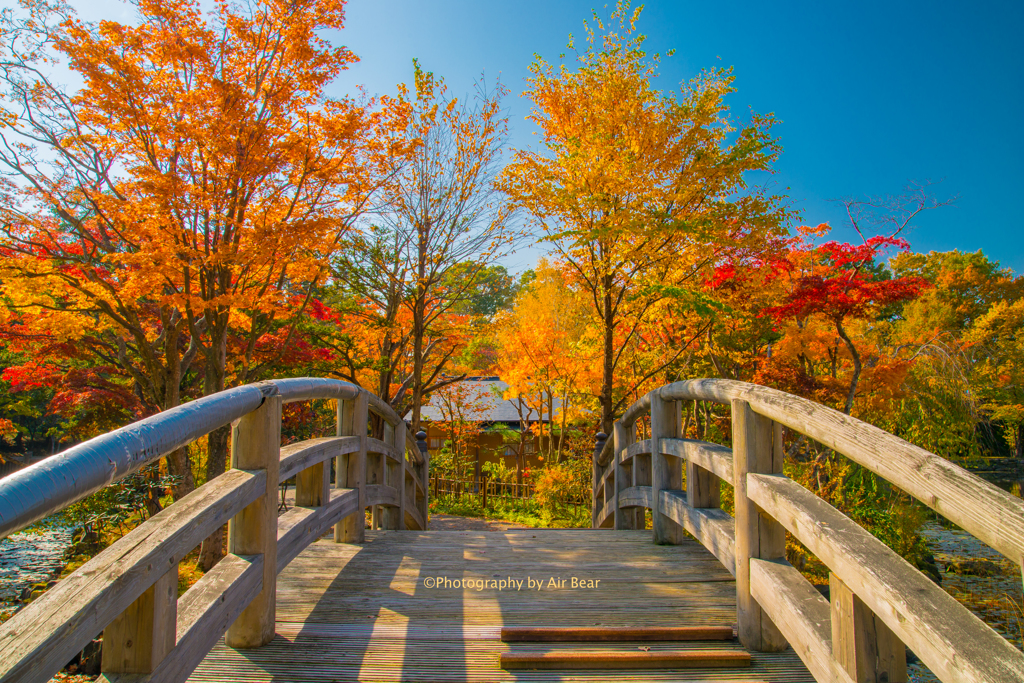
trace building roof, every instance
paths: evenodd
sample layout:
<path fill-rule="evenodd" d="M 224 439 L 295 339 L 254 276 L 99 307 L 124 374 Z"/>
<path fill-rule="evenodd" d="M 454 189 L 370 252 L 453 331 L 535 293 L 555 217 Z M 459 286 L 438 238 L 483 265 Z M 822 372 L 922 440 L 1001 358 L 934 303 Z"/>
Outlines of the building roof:
<path fill-rule="evenodd" d="M 498 422 L 519 423 L 521 419 L 517 406 L 517 400 L 501 398 L 509 385 L 496 377 L 469 377 L 459 383 L 459 388 L 465 391 L 466 400 L 469 406 L 464 413 L 465 419 L 472 422 Z M 426 406 L 422 408 L 421 414 L 422 418 L 434 421 L 443 421 L 440 396 L 435 392 Z M 523 413 L 527 420 L 549 422 L 550 416 L 545 413 L 541 421 L 537 412 L 524 406 Z M 553 406 L 556 413 L 561 407 L 561 400 L 556 397 Z"/>

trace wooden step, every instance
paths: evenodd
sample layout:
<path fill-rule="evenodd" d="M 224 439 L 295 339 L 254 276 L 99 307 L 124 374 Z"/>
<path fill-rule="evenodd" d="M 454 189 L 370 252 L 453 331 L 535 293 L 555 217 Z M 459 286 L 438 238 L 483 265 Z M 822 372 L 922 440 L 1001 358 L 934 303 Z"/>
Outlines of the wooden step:
<path fill-rule="evenodd" d="M 752 656 L 746 651 L 689 651 L 671 650 L 667 651 L 566 651 L 544 652 L 505 652 L 500 655 L 500 666 L 505 669 L 589 669 L 722 668 L 750 666 Z"/>
<path fill-rule="evenodd" d="M 632 642 L 729 640 L 734 638 L 733 628 L 729 626 L 720 627 L 502 627 L 501 632 L 501 640 L 507 642 Z"/>

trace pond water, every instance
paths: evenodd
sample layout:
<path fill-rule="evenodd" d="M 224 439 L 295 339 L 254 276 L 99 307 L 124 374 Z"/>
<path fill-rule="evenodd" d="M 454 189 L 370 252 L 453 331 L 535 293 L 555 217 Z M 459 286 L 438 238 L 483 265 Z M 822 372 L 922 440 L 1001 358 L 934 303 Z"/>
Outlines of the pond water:
<path fill-rule="evenodd" d="M 1003 556 L 965 531 L 947 528 L 936 521 L 925 523 L 920 532 L 927 540 L 934 555 L 942 577 L 942 587 L 995 630 L 1020 648 L 1024 637 L 1024 615 L 1020 612 L 1024 604 L 1024 593 L 1020 568 Z M 949 565 L 967 559 L 986 559 L 995 564 L 999 571 L 996 575 L 987 577 L 962 575 L 945 572 Z M 907 669 L 913 683 L 935 683 L 939 680 L 922 664 L 910 664 Z"/>
<path fill-rule="evenodd" d="M 0 540 L 0 621 L 9 616 L 18 609 L 20 596 L 23 590 L 36 583 L 46 583 L 64 567 L 64 553 L 71 541 L 72 534 L 70 528 L 56 527 L 34 529 L 17 533 Z"/>

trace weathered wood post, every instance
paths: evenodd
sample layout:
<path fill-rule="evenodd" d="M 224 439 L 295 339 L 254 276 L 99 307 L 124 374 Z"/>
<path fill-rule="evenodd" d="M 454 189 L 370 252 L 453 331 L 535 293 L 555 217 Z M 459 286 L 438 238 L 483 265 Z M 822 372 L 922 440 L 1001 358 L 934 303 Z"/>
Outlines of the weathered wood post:
<path fill-rule="evenodd" d="M 688 460 L 686 464 L 686 483 L 687 501 L 690 506 L 696 508 L 720 508 L 720 478 L 693 462 Z M 696 414 L 696 402 L 693 410 Z"/>
<path fill-rule="evenodd" d="M 830 573 L 830 586 L 832 649 L 834 657 L 856 683 L 907 683 L 906 646 L 834 573 Z"/>
<path fill-rule="evenodd" d="M 295 490 L 295 505 L 299 507 L 318 507 L 327 505 L 330 501 L 330 459 L 301 471 L 296 475 Z"/>
<path fill-rule="evenodd" d="M 406 427 L 405 421 L 401 421 L 394 427 L 393 434 L 394 445 L 399 455 L 399 461 L 397 469 L 398 479 L 397 486 L 399 501 L 399 507 L 394 510 L 393 528 L 397 530 L 405 530 L 406 498 Z"/>
<path fill-rule="evenodd" d="M 785 557 L 785 529 L 776 521 L 763 514 L 747 496 L 747 473 L 773 474 L 782 472 L 784 454 L 781 448 L 774 448 L 775 430 L 771 420 L 754 412 L 746 401 L 735 398 L 732 402 L 732 432 L 734 471 L 736 582 L 737 598 L 737 624 L 739 640 L 747 648 L 757 651 L 777 651 L 785 649 L 789 644 L 750 594 L 750 558 L 776 559 Z"/>
<path fill-rule="evenodd" d="M 623 462 L 626 448 L 634 442 L 635 433 L 633 425 L 625 426 L 620 420 L 613 423 L 613 444 L 614 448 L 613 461 L 615 468 L 614 529 L 636 529 L 636 520 L 635 509 L 624 510 L 619 507 L 619 493 L 632 485 L 632 466 L 627 467 Z"/>
<path fill-rule="evenodd" d="M 101 669 L 103 673 L 122 674 L 151 674 L 176 644 L 176 635 L 178 568 L 176 563 L 137 599 L 118 617 L 104 629 L 101 658 Z"/>
<path fill-rule="evenodd" d="M 229 552 L 238 555 L 263 555 L 263 586 L 259 595 L 245 608 L 226 633 L 226 645 L 235 648 L 248 648 L 259 647 L 270 642 L 275 634 L 277 559 L 277 521 L 281 426 L 281 397 L 268 395 L 260 407 L 244 416 L 232 428 L 231 463 L 233 469 L 266 470 L 266 489 L 264 495 L 246 507 L 229 522 Z"/>
<path fill-rule="evenodd" d="M 335 542 L 362 543 L 365 539 L 365 492 L 367 449 L 368 396 L 362 389 L 353 400 L 338 401 L 338 436 L 360 436 L 360 445 L 358 451 L 337 457 L 336 466 L 336 487 L 358 489 L 358 502 L 356 512 L 335 524 Z"/>
<path fill-rule="evenodd" d="M 429 473 L 429 453 L 426 432 L 421 430 L 415 434 L 416 444 L 422 456 L 421 473 L 423 489 L 423 499 L 421 511 L 425 529 L 428 525 L 430 484 Z M 435 496 L 437 493 L 437 479 L 435 479 Z"/>
<path fill-rule="evenodd" d="M 607 435 L 603 432 L 597 432 L 595 446 L 592 463 L 592 528 L 598 528 L 598 516 L 601 508 L 598 505 L 598 496 L 599 488 L 603 474 L 599 460 L 607 440 Z M 607 497 L 602 491 L 602 497 L 600 502 L 604 505 Z"/>
<path fill-rule="evenodd" d="M 651 409 L 652 490 L 653 496 L 652 521 L 654 541 L 657 544 L 681 544 L 685 533 L 681 526 L 662 514 L 660 504 L 660 491 L 665 490 L 680 490 L 682 486 L 682 463 L 679 457 L 662 454 L 661 439 L 678 438 L 681 434 L 681 409 L 679 401 L 664 401 L 655 391 L 651 398 Z"/>
<path fill-rule="evenodd" d="M 652 477 L 652 467 L 653 453 L 636 453 L 632 460 L 632 487 L 652 486 L 653 482 Z M 644 529 L 646 525 L 646 509 L 643 507 L 637 507 L 633 510 L 635 517 L 635 529 Z M 636 424 L 634 424 L 633 429 L 634 435 L 636 430 Z M 649 443 L 653 443 L 653 439 L 648 439 Z"/>

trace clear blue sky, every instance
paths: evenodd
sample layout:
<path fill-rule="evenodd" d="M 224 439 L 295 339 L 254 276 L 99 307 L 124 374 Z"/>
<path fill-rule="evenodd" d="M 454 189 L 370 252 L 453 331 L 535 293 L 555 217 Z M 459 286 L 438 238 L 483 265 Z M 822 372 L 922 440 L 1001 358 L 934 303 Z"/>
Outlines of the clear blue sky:
<path fill-rule="evenodd" d="M 1019 204 L 1024 195 L 1024 2 L 888 2 L 828 3 L 702 2 L 650 0 L 638 22 L 649 52 L 678 51 L 662 62 L 660 88 L 673 89 L 705 67 L 734 66 L 737 91 L 729 100 L 736 121 L 743 122 L 751 111 L 773 112 L 782 123 L 775 128 L 784 148 L 773 180 L 788 193 L 806 223 L 831 222 L 837 239 L 852 239 L 842 208 L 827 201 L 831 198 L 900 193 L 908 181 L 943 180 L 934 190 L 940 199 L 959 193 L 957 205 L 923 214 L 908 237 L 915 251 L 958 249 L 983 252 L 1024 274 L 1024 223 Z M 448 82 L 452 94 L 470 94 L 480 73 L 499 78 L 513 90 L 508 100 L 513 147 L 532 144 L 528 102 L 520 97 L 534 52 L 554 62 L 564 50 L 570 33 L 580 36 L 593 7 L 606 16 L 602 3 L 574 0 L 349 0 L 346 28 L 336 39 L 362 58 L 337 84 L 340 93 L 362 83 L 370 94 L 393 94 L 397 82 L 411 80 L 413 58 Z M 113 0 L 72 0 L 86 18 L 118 17 Z M 517 270 L 527 266 L 537 252 L 526 252 L 509 264 Z"/>

